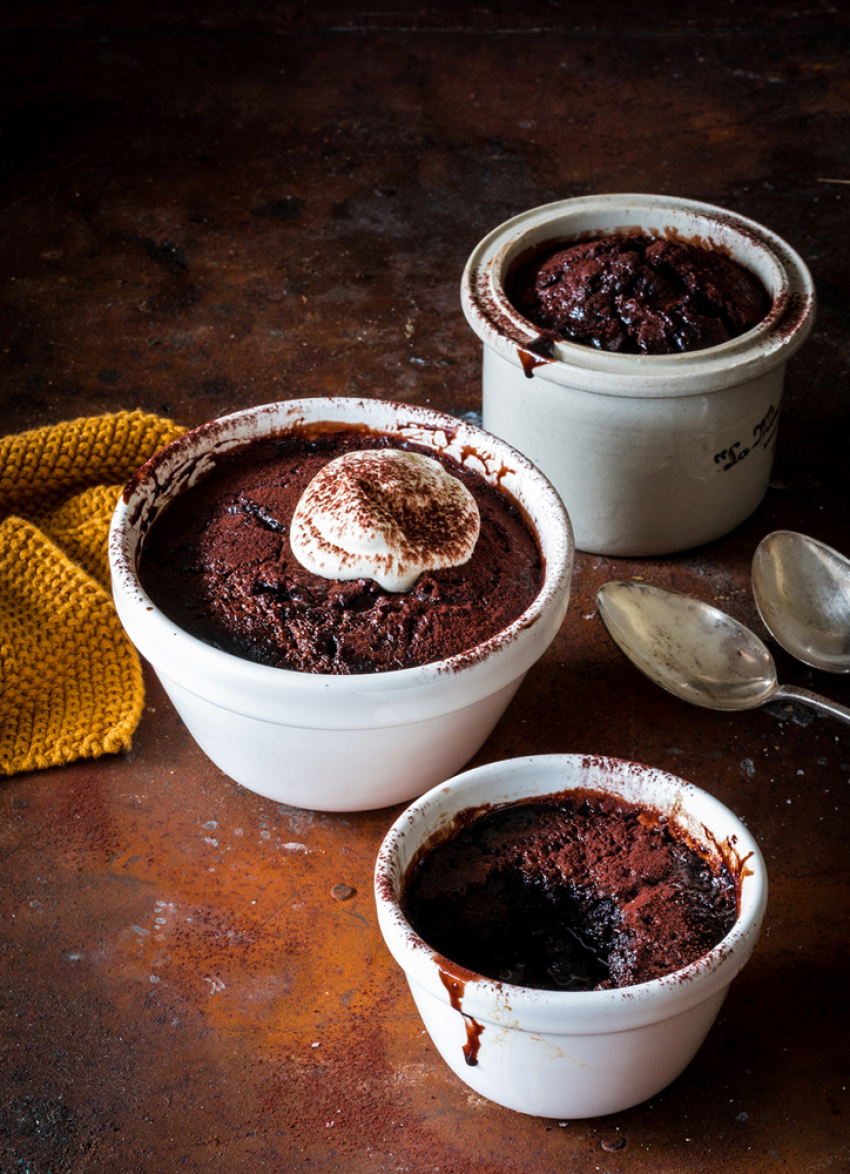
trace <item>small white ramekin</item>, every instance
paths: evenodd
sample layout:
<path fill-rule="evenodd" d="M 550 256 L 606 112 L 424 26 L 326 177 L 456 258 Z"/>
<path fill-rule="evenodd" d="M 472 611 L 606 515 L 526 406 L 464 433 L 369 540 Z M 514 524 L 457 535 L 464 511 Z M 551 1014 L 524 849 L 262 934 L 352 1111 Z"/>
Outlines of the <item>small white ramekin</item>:
<path fill-rule="evenodd" d="M 240 784 L 271 799 L 309 809 L 347 811 L 379 808 L 417 796 L 461 768 L 484 742 L 531 667 L 556 636 L 568 606 L 574 553 L 570 521 L 556 492 L 539 471 L 504 442 L 456 418 L 418 407 L 377 400 L 331 398 L 295 400 L 252 408 L 205 424 L 177 439 L 150 460 L 128 484 L 114 514 L 109 537 L 109 555 L 115 606 L 131 641 L 152 666 L 193 737 L 213 762 Z M 359 425 L 448 453 L 502 488 L 518 503 L 536 534 L 545 566 L 544 585 L 534 603 L 506 629 L 468 652 L 428 665 L 391 672 L 342 676 L 312 675 L 257 664 L 212 647 L 183 631 L 157 609 L 140 584 L 137 568 L 146 532 L 168 502 L 204 475 L 219 455 L 259 438 L 281 435 L 289 429 L 326 423 L 332 428 Z"/>
<path fill-rule="evenodd" d="M 642 765 L 596 756 L 550 755 L 497 762 L 463 773 L 420 798 L 399 817 L 385 838 L 376 862 L 375 889 L 379 923 L 389 950 L 404 972 L 422 1019 L 438 1051 L 454 1073 L 479 1094 L 503 1106 L 532 1115 L 570 1119 L 615 1113 L 648 1099 L 672 1082 L 688 1065 L 714 1022 L 731 982 L 750 957 L 759 935 L 767 900 L 767 873 L 758 845 L 742 822 L 714 797 L 676 777 Z M 722 852 L 740 877 L 739 915 L 723 940 L 700 960 L 662 979 L 615 990 L 576 992 L 534 990 L 482 978 L 436 953 L 414 931 L 401 911 L 405 877 L 425 846 L 456 828 L 458 815 L 530 797 L 556 794 L 578 788 L 600 790 L 669 815 L 694 841 Z"/>
<path fill-rule="evenodd" d="M 759 504 L 767 487 L 774 454 L 786 362 L 808 337 L 814 321 L 815 293 L 811 275 L 800 257 L 779 237 L 754 221 L 705 203 L 665 196 L 617 194 L 569 199 L 532 209 L 509 220 L 485 236 L 468 259 L 461 283 L 461 303 L 468 321 L 483 343 L 483 426 L 523 452 L 553 481 L 571 516 L 578 550 L 608 555 L 634 557 L 661 555 L 687 549 L 721 537 L 747 518 Z M 724 252 L 758 276 L 773 300 L 765 321 L 739 337 L 702 351 L 662 356 L 613 354 L 570 342 L 555 342 L 550 360 L 533 350 L 541 332 L 510 303 L 504 287 L 520 264 L 548 248 L 604 236 L 635 233 L 683 239 Z"/>

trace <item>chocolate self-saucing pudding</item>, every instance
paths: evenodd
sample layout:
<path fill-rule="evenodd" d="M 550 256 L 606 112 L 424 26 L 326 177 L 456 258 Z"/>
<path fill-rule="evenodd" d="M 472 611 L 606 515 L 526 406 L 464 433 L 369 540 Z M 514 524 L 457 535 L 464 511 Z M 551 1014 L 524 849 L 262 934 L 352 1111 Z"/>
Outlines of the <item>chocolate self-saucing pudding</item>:
<path fill-rule="evenodd" d="M 262 404 L 205 423 L 176 439 L 134 474 L 116 505 L 108 545 L 114 604 L 128 636 L 154 672 L 198 746 L 224 775 L 274 801 L 321 811 L 370 811 L 414 798 L 459 771 L 488 738 L 527 674 L 554 641 L 567 611 L 574 557 L 571 522 L 553 486 L 520 452 L 463 419 L 415 405 L 351 397 L 313 397 Z"/>
<path fill-rule="evenodd" d="M 155 522 L 145 541 L 139 569 L 141 582 L 155 604 L 185 631 L 219 648 L 260 663 L 309 673 L 342 674 L 382 672 L 435 662 L 473 648 L 510 624 L 533 602 L 543 583 L 543 565 L 537 545 L 514 502 L 470 467 L 408 441 L 357 428 L 340 428 L 324 433 L 314 430 L 261 441 L 222 458 L 201 482 L 179 496 Z M 346 529 L 366 510 L 365 531 L 353 538 L 357 552 L 325 558 L 329 543 L 317 532 L 317 517 L 331 518 L 333 544 L 351 538 Z M 386 549 L 395 550 L 397 577 L 380 582 L 389 557 Z M 387 461 L 401 463 L 401 472 L 383 472 Z M 378 515 L 390 537 L 374 534 Z M 345 481 L 333 472 L 344 457 Z M 300 528 L 291 529 L 300 502 Z M 292 548 L 300 533 L 299 558 Z"/>
<path fill-rule="evenodd" d="M 670 974 L 701 958 L 724 938 L 737 918 L 736 882 L 721 856 L 695 844 L 666 817 L 609 794 L 582 790 L 500 806 L 461 824 L 457 833 L 427 848 L 406 879 L 402 901 L 404 915 L 426 943 L 454 963 L 487 978 L 533 988 L 572 991 L 613 989 L 642 983 Z"/>
<path fill-rule="evenodd" d="M 543 331 L 545 337 L 579 343 L 610 352 L 658 355 L 695 351 L 723 343 L 758 325 L 770 311 L 772 300 L 759 279 L 725 254 L 682 240 L 636 234 L 601 238 L 551 250 L 523 266 L 508 284 L 508 296 L 519 311 Z"/>
<path fill-rule="evenodd" d="M 422 1022 L 442 1059 L 477 1094 L 513 1110 L 564 1121 L 622 1111 L 661 1091 L 690 1063 L 714 1021 L 728 991 L 756 944 L 768 898 L 764 860 L 747 826 L 713 796 L 676 777 L 643 764 L 594 755 L 538 755 L 492 762 L 457 775 L 408 806 L 388 831 L 375 862 L 375 897 L 379 926 L 391 954 L 403 971 Z"/>

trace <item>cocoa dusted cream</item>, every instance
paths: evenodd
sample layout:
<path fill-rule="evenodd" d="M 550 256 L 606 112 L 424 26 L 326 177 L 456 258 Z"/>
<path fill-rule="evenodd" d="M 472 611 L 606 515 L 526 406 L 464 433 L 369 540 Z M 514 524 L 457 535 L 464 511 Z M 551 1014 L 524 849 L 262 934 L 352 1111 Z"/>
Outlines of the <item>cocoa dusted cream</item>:
<path fill-rule="evenodd" d="M 694 843 L 664 815 L 607 794 L 586 790 L 513 803 L 461 819 L 455 833 L 427 848 L 406 879 L 401 905 L 408 921 L 429 946 L 457 965 L 491 979 L 533 988 L 570 991 L 600 990 L 634 985 L 662 977 L 698 960 L 722 940 L 737 917 L 737 883 L 720 852 Z"/>
<path fill-rule="evenodd" d="M 471 468 L 431 449 L 367 430 L 337 426 L 324 433 L 314 428 L 261 442 L 220 458 L 208 476 L 178 496 L 154 522 L 142 547 L 138 576 L 154 603 L 180 627 L 214 646 L 257 662 L 309 673 L 340 674 L 380 672 L 422 665 L 470 651 L 511 624 L 530 606 L 542 587 L 544 570 L 537 543 L 513 500 Z"/>
<path fill-rule="evenodd" d="M 347 452 L 324 465 L 305 489 L 295 509 L 289 531 L 292 551 L 303 566 L 324 578 L 344 580 L 370 577 L 386 590 L 396 592 L 409 591 L 424 571 L 464 565 L 473 553 L 480 530 L 480 514 L 474 497 L 464 483 L 431 457 L 397 448 Z"/>

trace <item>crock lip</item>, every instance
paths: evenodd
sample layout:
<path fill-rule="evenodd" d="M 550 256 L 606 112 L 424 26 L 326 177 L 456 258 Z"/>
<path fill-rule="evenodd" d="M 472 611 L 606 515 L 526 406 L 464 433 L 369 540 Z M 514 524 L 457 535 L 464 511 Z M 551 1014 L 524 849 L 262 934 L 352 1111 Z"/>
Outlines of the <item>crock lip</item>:
<path fill-rule="evenodd" d="M 474 672 L 483 662 L 509 652 L 523 633 L 535 628 L 543 616 L 569 592 L 574 565 L 575 545 L 571 520 L 557 491 L 541 471 L 508 443 L 467 420 L 423 406 L 388 400 L 357 397 L 298 397 L 249 407 L 200 424 L 176 438 L 146 461 L 127 483 L 113 512 L 107 544 L 114 599 L 123 623 L 132 612 L 132 640 L 157 668 L 156 657 L 149 654 L 150 645 L 163 640 L 171 644 L 172 656 L 191 655 L 200 670 L 220 671 L 225 665 L 231 677 L 272 689 L 296 685 L 300 694 L 372 695 L 390 690 L 411 689 Z M 181 449 L 191 450 L 195 441 L 215 439 L 250 418 L 274 417 L 277 411 L 295 417 L 299 411 L 307 414 L 307 423 L 349 424 L 358 422 L 357 412 L 382 412 L 385 408 L 413 417 L 413 422 L 435 432 L 449 430 L 472 442 L 484 438 L 488 450 L 496 457 L 510 460 L 514 474 L 531 479 L 545 498 L 545 509 L 559 516 L 563 538 L 555 543 L 545 562 L 543 587 L 527 609 L 508 626 L 472 649 L 429 664 L 377 673 L 342 675 L 311 674 L 257 663 L 209 645 L 177 626 L 154 604 L 141 585 L 129 546 L 135 522 L 131 516 L 146 486 L 156 485 L 157 475 Z M 391 425 L 375 422 L 369 426 L 390 431 Z M 256 432 L 256 437 L 275 435 L 273 430 Z M 254 438 L 235 439 L 233 448 Z M 207 697 L 203 688 L 188 690 Z"/>
<path fill-rule="evenodd" d="M 465 265 L 461 282 L 461 306 L 469 324 L 483 342 L 512 364 L 540 378 L 600 394 L 645 398 L 664 398 L 718 391 L 756 377 L 784 362 L 805 342 L 814 324 L 817 297 L 811 274 L 799 254 L 772 230 L 736 212 L 706 202 L 680 197 L 639 193 L 604 193 L 558 200 L 523 211 L 494 228 L 476 245 Z M 512 306 L 493 270 L 506 250 L 521 250 L 524 238 L 569 216 L 580 217 L 596 211 L 600 217 L 610 216 L 621 209 L 625 227 L 644 227 L 645 232 L 662 233 L 664 216 L 693 218 L 693 223 L 749 242 L 784 279 L 784 290 L 763 322 L 741 335 L 716 346 L 679 355 L 616 355 L 570 341 L 555 342 L 553 359 L 543 359 L 531 349 L 541 332 Z M 643 213 L 644 224 L 626 225 L 625 217 Z M 577 239 L 588 239 L 596 230 L 580 232 Z M 608 227 L 597 230 L 603 236 L 616 230 Z M 650 217 L 658 226 L 645 226 Z"/>
<path fill-rule="evenodd" d="M 551 1031 L 581 1034 L 623 1030 L 676 1016 L 703 1002 L 728 985 L 748 960 L 761 930 L 767 899 L 767 871 L 758 843 L 737 815 L 709 792 L 658 768 L 611 756 L 572 754 L 549 754 L 502 760 L 465 771 L 414 800 L 388 829 L 378 853 L 374 873 L 374 887 L 379 923 L 388 948 L 409 979 L 443 1001 L 452 1002 L 442 980 L 434 981 L 440 971 L 463 985 L 462 1012 L 484 1022 L 499 1023 L 498 1011 L 509 1011 L 509 1025 L 519 1030 L 541 1030 L 541 1016 L 551 1015 Z M 690 965 L 648 982 L 611 990 L 575 992 L 539 990 L 493 980 L 463 968 L 428 945 L 406 920 L 395 890 L 393 869 L 400 844 L 422 818 L 422 812 L 453 790 L 461 796 L 469 786 L 492 775 L 494 782 L 506 771 L 541 771 L 565 762 L 594 764 L 608 771 L 644 772 L 680 793 L 712 808 L 732 825 L 743 857 L 753 865 L 741 891 L 745 900 L 731 929 L 713 949 Z M 413 852 L 426 838 L 414 831 Z M 589 1022 L 592 1015 L 606 1021 L 604 1027 Z M 449 805 L 454 814 L 464 810 L 463 803 Z M 554 793 L 550 785 L 537 792 L 541 796 Z M 598 781 L 592 782 L 593 789 L 601 789 Z"/>

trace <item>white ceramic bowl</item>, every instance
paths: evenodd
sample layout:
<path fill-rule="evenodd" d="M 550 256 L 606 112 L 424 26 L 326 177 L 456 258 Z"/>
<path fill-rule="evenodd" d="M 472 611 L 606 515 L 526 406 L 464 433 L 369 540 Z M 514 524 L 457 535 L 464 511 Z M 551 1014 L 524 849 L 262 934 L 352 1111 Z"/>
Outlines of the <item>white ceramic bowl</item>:
<path fill-rule="evenodd" d="M 461 298 L 464 314 L 483 343 L 483 426 L 523 452 L 554 482 L 571 516 L 578 550 L 610 555 L 636 557 L 673 553 L 717 539 L 745 520 L 762 501 L 773 460 L 786 362 L 808 336 L 815 316 L 815 293 L 811 276 L 802 260 L 783 240 L 756 222 L 698 201 L 648 195 L 600 195 L 561 201 L 527 211 L 491 231 L 472 252 L 462 277 Z M 529 350 L 541 332 L 511 305 L 504 286 L 517 265 L 545 247 L 635 231 L 661 237 L 674 236 L 725 252 L 759 277 L 772 298 L 772 308 L 761 325 L 724 344 L 685 354 L 654 356 L 613 354 L 570 342 L 556 342 L 551 362 Z"/>
<path fill-rule="evenodd" d="M 678 778 L 649 767 L 610 758 L 552 755 L 497 762 L 462 774 L 423 796 L 402 814 L 386 836 L 376 862 L 375 887 L 379 923 L 389 950 L 404 971 L 419 1012 L 437 1049 L 453 1071 L 477 1093 L 508 1108 L 535 1115 L 568 1119 L 608 1114 L 628 1108 L 656 1094 L 678 1076 L 694 1056 L 717 1015 L 732 980 L 748 960 L 760 933 L 767 897 L 767 880 L 761 852 L 745 826 L 718 800 Z M 714 841 L 734 862 L 744 862 L 737 921 L 722 942 L 697 962 L 661 979 L 621 989 L 578 992 L 532 990 L 483 978 L 436 954 L 411 928 L 399 906 L 407 871 L 419 852 L 434 836 L 451 830 L 459 813 L 529 797 L 561 793 L 577 788 L 601 790 L 674 816 L 676 823 L 703 845 Z M 477 1064 L 469 1065 L 464 1050 L 477 1036 Z"/>
<path fill-rule="evenodd" d="M 302 399 L 261 406 L 215 420 L 182 436 L 151 459 L 129 483 L 115 511 L 108 543 L 115 606 L 129 637 L 152 666 L 195 740 L 216 765 L 243 786 L 278 801 L 310 809 L 344 811 L 378 808 L 413 798 L 460 769 L 484 742 L 529 670 L 557 634 L 568 604 L 574 553 L 570 523 L 559 497 L 541 473 L 507 444 L 460 420 L 419 407 L 374 400 Z M 538 537 L 545 565 L 544 586 L 534 603 L 509 627 L 469 652 L 425 666 L 383 673 L 343 676 L 311 675 L 257 664 L 219 650 L 185 633 L 156 608 L 140 585 L 136 569 L 146 533 L 157 513 L 176 495 L 204 475 L 219 454 L 294 427 L 323 423 L 362 425 L 448 453 L 505 489 L 525 512 Z"/>

